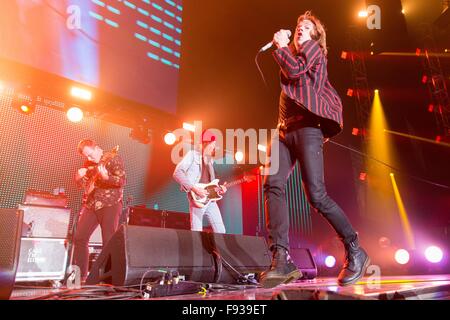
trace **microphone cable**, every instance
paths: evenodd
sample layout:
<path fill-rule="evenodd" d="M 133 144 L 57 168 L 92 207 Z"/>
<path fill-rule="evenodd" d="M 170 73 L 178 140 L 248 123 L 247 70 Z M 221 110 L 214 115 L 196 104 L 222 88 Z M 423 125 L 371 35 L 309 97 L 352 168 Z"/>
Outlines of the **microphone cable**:
<path fill-rule="evenodd" d="M 329 140 L 329 142 L 340 147 L 351 151 L 362 156 L 371 160 L 379 163 L 399 173 L 421 182 L 436 186 L 441 188 L 450 189 L 450 186 L 434 182 L 414 175 L 404 172 L 401 170 L 385 162 L 367 154 L 350 147 L 344 145 L 331 140 Z"/>
<path fill-rule="evenodd" d="M 259 50 L 255 57 L 255 63 L 259 72 L 261 76 L 265 86 L 268 89 L 269 88 L 267 84 L 266 80 L 262 71 L 258 62 L 258 58 L 261 52 L 264 52 L 260 50 Z"/>

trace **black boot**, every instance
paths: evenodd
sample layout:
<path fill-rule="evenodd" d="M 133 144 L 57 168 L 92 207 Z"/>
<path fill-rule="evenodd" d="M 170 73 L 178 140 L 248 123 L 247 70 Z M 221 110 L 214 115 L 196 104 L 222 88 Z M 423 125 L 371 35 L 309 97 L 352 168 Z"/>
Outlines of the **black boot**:
<path fill-rule="evenodd" d="M 271 288 L 276 286 L 280 284 L 286 284 L 290 282 L 294 281 L 302 277 L 302 274 L 300 270 L 298 270 L 296 266 L 291 259 L 286 249 L 282 247 L 274 247 L 272 250 L 273 254 L 271 266 L 269 270 L 262 273 L 260 277 L 260 282 L 264 288 Z"/>
<path fill-rule="evenodd" d="M 338 277 L 338 284 L 342 286 L 350 285 L 355 283 L 363 277 L 365 273 L 367 268 L 370 264 L 370 260 L 367 254 L 364 249 L 359 246 L 359 242 L 357 236 L 353 240 L 348 243 L 344 243 L 345 251 L 345 262 L 343 268 L 340 273 Z"/>

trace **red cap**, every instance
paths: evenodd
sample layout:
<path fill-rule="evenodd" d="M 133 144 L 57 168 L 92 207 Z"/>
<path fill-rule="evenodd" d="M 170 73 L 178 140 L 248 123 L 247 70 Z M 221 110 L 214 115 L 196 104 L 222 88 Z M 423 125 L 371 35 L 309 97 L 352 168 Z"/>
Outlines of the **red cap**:
<path fill-rule="evenodd" d="M 202 133 L 202 143 L 205 142 L 211 142 L 216 141 L 216 137 L 212 134 L 212 132 L 208 130 L 204 130 Z"/>

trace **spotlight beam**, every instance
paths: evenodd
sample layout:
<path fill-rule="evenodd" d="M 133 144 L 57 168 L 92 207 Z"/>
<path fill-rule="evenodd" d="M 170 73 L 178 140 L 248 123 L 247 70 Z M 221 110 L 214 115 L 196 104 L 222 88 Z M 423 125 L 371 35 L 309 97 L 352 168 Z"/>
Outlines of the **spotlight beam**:
<path fill-rule="evenodd" d="M 406 210 L 400 193 L 393 173 L 391 173 L 390 176 L 394 192 L 396 202 L 397 202 L 398 209 L 402 225 L 403 230 L 405 234 L 406 239 L 410 248 L 413 249 L 415 248 L 415 243 L 412 230 Z"/>
<path fill-rule="evenodd" d="M 419 54 L 412 52 L 380 52 L 382 53 L 378 53 L 378 55 L 383 56 L 391 56 L 410 57 L 424 57 L 427 55 L 424 53 L 419 53 Z M 428 56 L 433 57 L 446 58 L 450 58 L 450 54 L 445 52 L 443 53 L 428 53 Z"/>
<path fill-rule="evenodd" d="M 394 135 L 416 140 L 443 146 L 450 147 L 450 143 L 441 142 L 437 142 L 437 141 L 421 137 L 407 134 L 399 132 L 388 130 L 389 129 L 384 129 L 384 132 Z"/>

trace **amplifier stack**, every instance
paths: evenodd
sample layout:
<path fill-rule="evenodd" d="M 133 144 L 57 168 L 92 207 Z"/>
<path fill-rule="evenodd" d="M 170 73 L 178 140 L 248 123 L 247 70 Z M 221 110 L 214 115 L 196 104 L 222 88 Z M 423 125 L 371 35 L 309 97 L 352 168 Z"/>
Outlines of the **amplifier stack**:
<path fill-rule="evenodd" d="M 71 223 L 71 211 L 68 207 L 68 201 L 66 196 L 61 194 L 55 195 L 41 191 L 29 190 L 25 195 L 23 203 L 17 207 L 23 212 L 23 219 L 21 235 L 19 260 L 16 277 L 16 282 L 22 282 L 51 280 L 60 281 L 64 279 L 69 257 L 69 245 L 68 238 L 70 231 Z"/>

